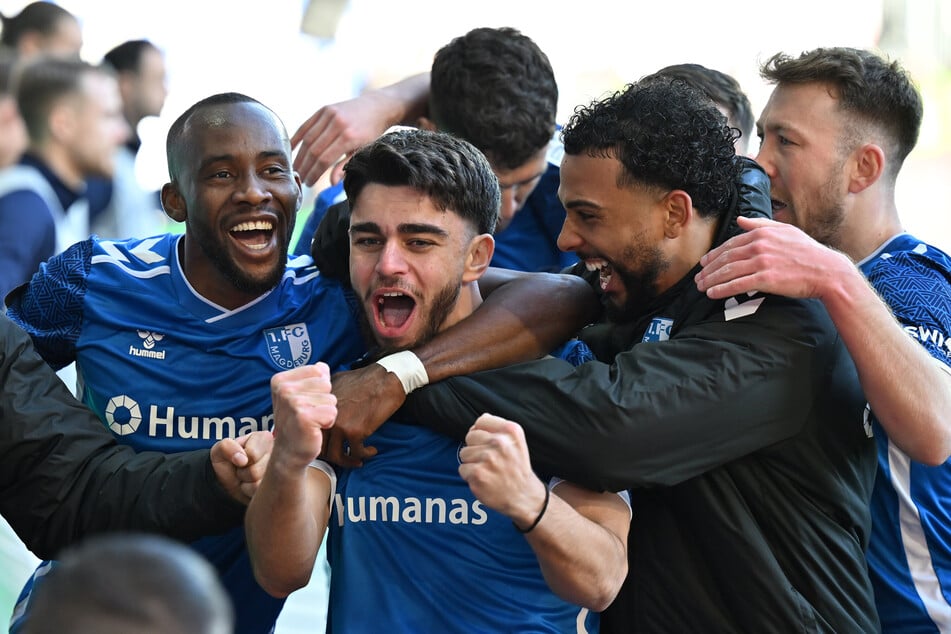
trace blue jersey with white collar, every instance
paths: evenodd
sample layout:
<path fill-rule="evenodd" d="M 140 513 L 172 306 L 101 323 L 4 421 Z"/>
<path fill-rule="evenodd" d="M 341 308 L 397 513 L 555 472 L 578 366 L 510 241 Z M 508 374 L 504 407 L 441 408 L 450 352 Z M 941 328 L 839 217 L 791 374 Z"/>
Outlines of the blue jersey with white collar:
<path fill-rule="evenodd" d="M 55 368 L 77 360 L 81 398 L 121 441 L 138 449 L 174 452 L 209 447 L 219 439 L 271 428 L 273 416 L 269 382 L 275 372 L 323 360 L 334 370 L 365 350 L 355 318 L 360 308 L 340 284 L 321 276 L 308 257 L 290 260 L 283 278 L 274 289 L 239 309 L 227 310 L 198 295 L 183 275 L 177 253 L 178 235 L 164 235 L 142 240 L 108 241 L 91 238 L 48 260 L 25 288 L 12 295 L 9 316 L 32 335 L 38 351 Z M 237 632 L 269 633 L 284 601 L 268 596 L 254 580 L 241 527 L 226 534 L 202 539 L 193 545 L 216 566 L 237 610 Z"/>

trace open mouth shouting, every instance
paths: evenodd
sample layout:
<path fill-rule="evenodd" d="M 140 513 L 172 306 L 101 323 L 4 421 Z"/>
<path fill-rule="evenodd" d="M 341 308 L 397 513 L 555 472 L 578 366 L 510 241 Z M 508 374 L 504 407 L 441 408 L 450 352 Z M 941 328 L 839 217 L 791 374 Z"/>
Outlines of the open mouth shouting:
<path fill-rule="evenodd" d="M 373 326 L 379 337 L 388 340 L 398 339 L 407 333 L 415 320 L 414 318 L 417 312 L 417 303 L 415 299 L 402 291 L 394 289 L 381 289 L 374 292 L 371 298 L 371 303 L 373 318 Z"/>
<path fill-rule="evenodd" d="M 586 258 L 583 260 L 588 272 L 599 271 L 599 284 L 602 291 L 607 292 L 612 292 L 611 283 L 613 279 L 613 267 L 608 261 L 602 258 Z"/>

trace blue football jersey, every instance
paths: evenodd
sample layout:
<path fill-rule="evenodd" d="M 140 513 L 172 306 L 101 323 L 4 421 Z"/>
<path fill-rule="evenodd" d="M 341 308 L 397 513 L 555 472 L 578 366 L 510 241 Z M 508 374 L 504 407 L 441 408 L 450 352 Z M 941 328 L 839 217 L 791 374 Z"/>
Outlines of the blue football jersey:
<path fill-rule="evenodd" d="M 327 631 L 335 633 L 502 632 L 598 632 L 600 616 L 556 597 L 545 581 L 535 554 L 525 537 L 515 529 L 509 518 L 481 504 L 458 473 L 460 442 L 421 427 L 390 420 L 366 440 L 380 453 L 357 469 L 337 469 L 338 478 L 329 521 L 328 556 L 331 566 L 330 600 Z M 584 343 L 574 340 L 555 353 L 578 365 L 594 357 Z"/>
<path fill-rule="evenodd" d="M 878 450 L 878 470 L 871 505 L 873 529 L 868 552 L 869 568 L 883 631 L 951 631 L 951 461 L 935 468 L 914 462 L 890 442 L 882 428 L 872 416 Z M 899 234 L 859 264 L 862 271 L 893 312 L 908 334 L 914 338 L 947 369 L 951 361 L 951 258 L 942 251 L 907 234 Z"/>
<path fill-rule="evenodd" d="M 121 442 L 142 450 L 173 452 L 209 447 L 220 439 L 272 428 L 273 416 L 269 382 L 273 373 L 325 360 L 333 371 L 365 351 L 356 318 L 360 309 L 349 290 L 319 274 L 309 256 L 290 260 L 283 278 L 275 288 L 246 305 L 229 311 L 202 298 L 185 279 L 177 254 L 178 235 L 165 235 L 142 240 L 108 241 L 91 238 L 47 261 L 9 308 L 10 317 L 29 332 L 42 355 L 56 368 L 76 359 L 82 399 Z M 226 534 L 201 539 L 193 545 L 215 565 L 235 605 L 239 632 L 270 632 L 284 601 L 268 596 L 254 580 L 241 527 Z"/>

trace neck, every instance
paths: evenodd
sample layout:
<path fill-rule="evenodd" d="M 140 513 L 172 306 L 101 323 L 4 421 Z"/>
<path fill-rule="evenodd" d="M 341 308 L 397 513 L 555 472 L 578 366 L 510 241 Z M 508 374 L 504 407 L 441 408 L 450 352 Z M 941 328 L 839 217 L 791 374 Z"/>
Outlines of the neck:
<path fill-rule="evenodd" d="M 52 172 L 70 188 L 78 191 L 84 184 L 85 176 L 72 161 L 65 150 L 57 146 L 46 145 L 38 146 L 32 144 L 29 151 L 45 162 Z"/>
<path fill-rule="evenodd" d="M 843 223 L 836 232 L 836 243 L 829 245 L 845 253 L 855 262 L 860 261 L 872 253 L 887 240 L 903 230 L 899 217 L 892 188 L 879 187 L 868 189 L 854 196 Z"/>
<path fill-rule="evenodd" d="M 716 235 L 717 223 L 715 219 L 705 219 L 698 216 L 695 222 L 676 239 L 676 246 L 668 258 L 668 266 L 658 280 L 659 284 L 659 291 L 662 292 L 676 284 L 697 265 L 701 257 L 711 249 Z"/>
<path fill-rule="evenodd" d="M 473 313 L 483 301 L 477 281 L 462 283 L 460 290 L 459 296 L 453 309 L 440 326 L 439 331 L 444 330 L 464 319 Z"/>

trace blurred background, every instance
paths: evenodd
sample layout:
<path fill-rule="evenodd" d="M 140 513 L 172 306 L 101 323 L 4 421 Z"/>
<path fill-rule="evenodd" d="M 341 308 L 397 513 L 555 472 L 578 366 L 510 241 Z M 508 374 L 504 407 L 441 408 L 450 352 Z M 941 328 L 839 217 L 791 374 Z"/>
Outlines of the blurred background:
<path fill-rule="evenodd" d="M 419 0 L 231 0 L 222 3 L 197 0 L 63 0 L 58 3 L 81 19 L 84 38 L 82 57 L 96 64 L 107 50 L 126 39 L 148 38 L 166 53 L 169 93 L 161 116 L 144 119 L 138 129 L 143 142 L 136 169 L 143 184 L 156 189 L 167 179 L 163 139 L 172 121 L 194 101 L 216 92 L 239 91 L 257 98 L 278 112 L 292 134 L 318 107 L 429 68 L 434 52 L 451 38 L 478 26 L 514 26 L 535 40 L 550 58 L 560 85 L 560 121 L 565 121 L 575 107 L 671 63 L 696 62 L 734 75 L 746 91 L 758 116 L 771 90 L 758 77 L 758 64 L 777 51 L 795 53 L 818 46 L 843 45 L 874 48 L 902 61 L 917 81 L 925 99 L 925 119 L 919 143 L 899 178 L 899 208 L 908 230 L 951 251 L 951 218 L 946 210 L 951 184 L 951 0 L 801 0 L 793 5 L 747 0 L 674 0 L 659 3 L 547 0 L 482 0 L 470 3 Z M 0 0 L 0 12 L 15 14 L 28 2 Z"/>

